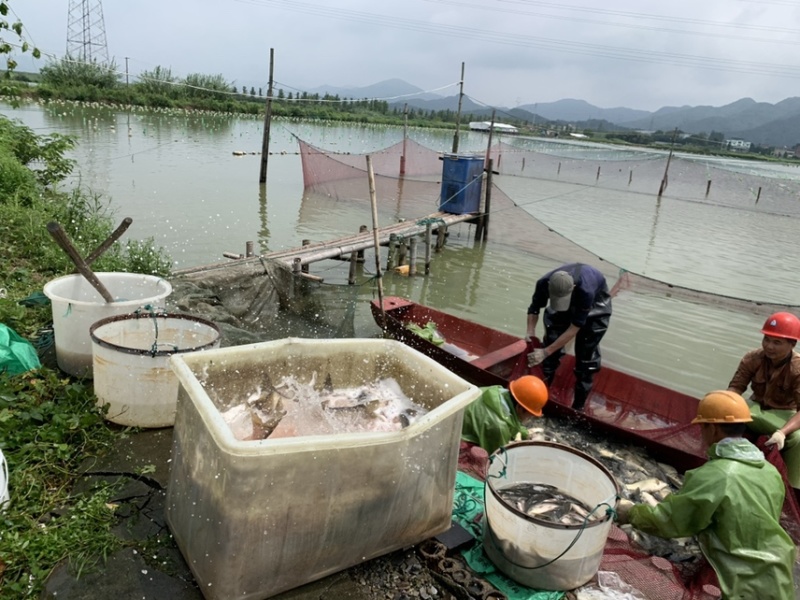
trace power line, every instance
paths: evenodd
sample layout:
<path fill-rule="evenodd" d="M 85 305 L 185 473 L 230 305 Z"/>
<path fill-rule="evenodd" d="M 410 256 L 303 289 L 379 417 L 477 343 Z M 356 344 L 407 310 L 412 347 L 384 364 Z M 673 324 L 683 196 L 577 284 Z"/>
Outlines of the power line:
<path fill-rule="evenodd" d="M 488 31 L 484 28 L 477 28 L 434 23 L 339 8 L 332 8 L 291 0 L 236 0 L 237 2 L 259 6 L 276 6 L 291 11 L 319 17 L 361 22 L 385 27 L 467 39 L 473 42 L 477 40 L 520 47 L 541 48 L 560 52 L 636 62 L 665 64 L 720 71 L 792 78 L 800 78 L 800 66 L 770 62 L 744 61 L 722 58 L 704 57 L 671 52 L 635 49 L 588 43 L 577 41 Z"/>

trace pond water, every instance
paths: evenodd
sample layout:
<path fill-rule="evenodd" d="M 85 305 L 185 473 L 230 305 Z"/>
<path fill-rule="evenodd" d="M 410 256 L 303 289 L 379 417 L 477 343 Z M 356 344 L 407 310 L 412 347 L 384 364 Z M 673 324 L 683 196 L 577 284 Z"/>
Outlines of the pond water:
<path fill-rule="evenodd" d="M 73 153 L 78 165 L 67 186 L 81 185 L 107 198 L 117 222 L 128 216 L 134 221 L 126 236 L 153 239 L 171 254 L 176 270 L 220 261 L 224 252 L 244 253 L 247 240 L 261 253 L 299 246 L 302 239 L 321 241 L 355 233 L 361 225 L 372 225 L 369 204 L 310 193 L 304 187 L 296 136 L 326 150 L 357 153 L 376 151 L 402 140 L 403 128 L 280 121 L 272 122 L 267 186 L 258 184 L 263 120 L 226 116 L 138 110 L 132 111 L 54 103 L 47 105 L 0 106 L 5 115 L 20 120 L 40 134 L 55 132 L 75 135 L 80 143 Z M 795 305 L 799 303 L 795 272 L 798 263 L 797 218 L 664 198 L 542 180 L 500 176 L 494 182 L 524 210 L 584 248 L 625 269 L 672 284 L 728 296 Z M 742 354 L 760 343 L 759 329 L 767 314 L 737 312 L 710 304 L 642 293 L 622 292 L 614 299 L 614 316 L 602 347 L 605 364 L 694 395 L 726 386 Z M 465 225 L 454 228 L 443 252 L 435 256 L 431 276 L 410 278 L 388 272 L 384 278 L 384 294 L 405 296 L 517 335 L 524 335 L 526 310 L 536 278 L 557 264 L 504 243 L 504 231 L 491 231 L 486 245 L 473 243 L 474 227 Z M 503 140 L 509 143 L 529 143 L 566 156 L 632 156 L 639 151 L 606 146 L 538 140 Z M 416 219 L 437 210 L 438 198 L 432 196 L 429 207 L 419 215 L 420 203 L 380 208 L 379 219 L 381 226 L 400 218 Z M 450 151 L 454 132 L 412 129 L 408 137 L 436 151 Z M 358 286 L 361 335 L 376 335 L 366 301 L 376 295 L 374 280 Z M 771 172 L 782 177 L 797 177 L 797 169 L 710 158 L 738 172 Z M 348 266 L 332 261 L 312 265 L 312 272 L 325 277 L 326 283 L 345 284 Z M 461 130 L 459 150 L 463 152 L 485 151 L 486 134 Z M 374 265 L 368 258 L 365 268 L 367 276 Z"/>

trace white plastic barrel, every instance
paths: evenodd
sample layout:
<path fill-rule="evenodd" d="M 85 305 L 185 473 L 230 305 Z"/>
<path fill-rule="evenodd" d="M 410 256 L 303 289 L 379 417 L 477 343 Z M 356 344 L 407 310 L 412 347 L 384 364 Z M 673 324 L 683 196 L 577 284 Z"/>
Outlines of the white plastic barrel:
<path fill-rule="evenodd" d="M 215 348 L 220 345 L 220 331 L 216 324 L 194 316 L 168 313 L 152 314 L 140 313 L 110 317 L 94 323 L 90 329 L 93 356 L 94 390 L 99 406 L 109 404 L 106 419 L 121 425 L 143 427 L 165 427 L 174 425 L 179 383 L 168 362 L 173 355 Z"/>
<path fill-rule="evenodd" d="M 613 519 L 606 510 L 615 507 L 620 488 L 610 471 L 595 459 L 571 447 L 548 442 L 519 442 L 500 449 L 491 456 L 485 488 L 484 548 L 488 557 L 507 576 L 530 588 L 557 591 L 569 590 L 582 586 L 597 573 Z M 549 484 L 589 506 L 599 518 L 579 525 L 563 525 L 525 514 L 501 499 L 497 490 L 519 483 Z"/>
<path fill-rule="evenodd" d="M 97 321 L 111 316 L 131 313 L 141 306 L 164 306 L 166 297 L 172 292 L 172 285 L 167 281 L 157 276 L 129 273 L 95 273 L 114 299 L 114 303 L 107 303 L 99 293 L 82 275 L 76 274 L 64 276 L 50 281 L 44 287 L 43 292 L 51 301 L 57 363 L 62 371 L 78 377 L 92 377 L 92 347 L 88 329 Z"/>

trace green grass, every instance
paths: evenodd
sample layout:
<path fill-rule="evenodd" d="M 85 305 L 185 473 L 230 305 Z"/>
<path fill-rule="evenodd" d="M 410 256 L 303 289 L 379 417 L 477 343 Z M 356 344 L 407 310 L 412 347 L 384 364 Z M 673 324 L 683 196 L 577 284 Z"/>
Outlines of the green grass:
<path fill-rule="evenodd" d="M 77 494 L 73 489 L 81 477 L 81 464 L 86 458 L 104 455 L 126 431 L 107 425 L 90 383 L 78 381 L 47 367 L 12 376 L 0 366 L 0 447 L 9 466 L 10 505 L 0 513 L 0 599 L 38 598 L 48 575 L 57 564 L 66 561 L 77 575 L 85 572 L 124 543 L 110 532 L 117 519 L 111 499 L 114 489 L 106 484 Z M 53 187 L 68 174 L 72 164 L 64 155 L 73 142 L 67 138 L 35 135 L 30 129 L 0 117 L 0 209 L 0 322 L 29 340 L 52 322 L 50 305 L 25 300 L 39 298 L 46 281 L 74 271 L 74 265 L 47 232 L 48 222 L 59 222 L 83 257 L 102 243 L 117 225 L 106 200 L 84 189 L 59 192 Z M 146 273 L 168 276 L 171 263 L 168 256 L 150 240 L 117 242 L 92 265 L 96 270 Z M 13 185 L 7 185 L 6 174 L 13 177 Z"/>

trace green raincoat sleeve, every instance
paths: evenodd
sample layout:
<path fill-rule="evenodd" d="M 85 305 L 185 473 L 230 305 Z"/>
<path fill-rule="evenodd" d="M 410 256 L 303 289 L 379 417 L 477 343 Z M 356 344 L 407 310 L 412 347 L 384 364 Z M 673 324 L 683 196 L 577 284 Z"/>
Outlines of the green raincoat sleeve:
<path fill-rule="evenodd" d="M 483 388 L 481 396 L 471 403 L 465 411 L 462 429 L 462 439 L 477 444 L 490 453 L 514 440 L 518 433 L 522 439 L 528 439 L 528 431 L 518 418 L 515 408 L 515 402 L 508 391 L 500 385 Z"/>
<path fill-rule="evenodd" d="M 741 599 L 790 600 L 795 597 L 792 575 L 796 549 L 779 522 L 785 491 L 783 481 L 775 468 L 765 461 L 762 453 L 748 441 L 740 438 L 729 438 L 709 448 L 709 461 L 700 468 L 687 472 L 682 489 L 654 507 L 637 505 L 631 509 L 630 524 L 643 532 L 666 538 L 697 536 L 701 549 L 717 573 L 724 599 Z"/>

